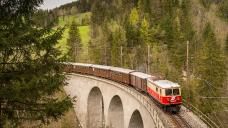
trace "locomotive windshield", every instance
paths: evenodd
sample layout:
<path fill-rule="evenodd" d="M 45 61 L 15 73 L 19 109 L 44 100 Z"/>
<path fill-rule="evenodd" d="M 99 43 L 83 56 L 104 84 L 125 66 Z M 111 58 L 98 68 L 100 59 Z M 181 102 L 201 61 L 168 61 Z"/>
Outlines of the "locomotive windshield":
<path fill-rule="evenodd" d="M 179 95 L 179 89 L 173 89 L 173 95 Z"/>
<path fill-rule="evenodd" d="M 180 93 L 179 94 L 179 89 L 165 89 L 165 95 L 168 96 L 175 95 L 179 95 Z"/>
<path fill-rule="evenodd" d="M 166 89 L 165 92 L 166 96 L 172 95 L 172 89 Z"/>

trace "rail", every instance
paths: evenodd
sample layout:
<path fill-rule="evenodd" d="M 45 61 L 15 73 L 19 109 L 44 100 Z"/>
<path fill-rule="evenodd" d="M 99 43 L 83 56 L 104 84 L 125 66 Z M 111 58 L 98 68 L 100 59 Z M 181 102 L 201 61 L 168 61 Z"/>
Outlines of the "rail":
<path fill-rule="evenodd" d="M 189 123 L 179 115 L 177 114 L 175 115 L 170 115 L 175 124 L 180 128 L 192 128 L 190 124 L 189 126 Z"/>
<path fill-rule="evenodd" d="M 212 128 L 219 128 L 219 126 L 207 116 L 197 108 L 191 104 L 190 104 L 185 100 L 183 98 L 183 102 L 184 106 L 190 110 L 200 118 L 203 122 L 207 124 L 207 126 L 211 127 Z"/>

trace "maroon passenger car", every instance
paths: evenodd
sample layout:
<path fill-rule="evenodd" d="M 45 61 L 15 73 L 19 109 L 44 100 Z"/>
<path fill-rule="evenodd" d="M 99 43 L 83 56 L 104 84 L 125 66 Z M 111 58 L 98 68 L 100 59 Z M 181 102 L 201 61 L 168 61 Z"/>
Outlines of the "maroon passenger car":
<path fill-rule="evenodd" d="M 96 65 L 92 65 L 91 68 L 92 66 L 93 75 L 100 77 L 101 77 L 105 78 L 110 79 L 110 69 L 111 67 L 110 66 Z"/>
<path fill-rule="evenodd" d="M 130 73 L 133 72 L 134 72 L 134 70 L 126 69 L 115 67 L 111 67 L 110 72 L 110 76 L 111 80 L 115 80 L 114 81 L 126 84 L 128 84 L 129 86 L 130 82 Z"/>
<path fill-rule="evenodd" d="M 152 76 L 141 72 L 132 72 L 131 74 L 130 72 L 131 81 L 131 85 L 136 88 L 136 89 L 140 91 L 147 92 L 147 79 L 151 77 Z"/>

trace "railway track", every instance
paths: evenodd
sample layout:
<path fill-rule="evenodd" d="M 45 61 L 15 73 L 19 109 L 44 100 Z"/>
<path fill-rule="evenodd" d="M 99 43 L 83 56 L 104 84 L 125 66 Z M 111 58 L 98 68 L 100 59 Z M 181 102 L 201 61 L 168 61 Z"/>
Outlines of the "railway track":
<path fill-rule="evenodd" d="M 161 111 L 162 111 L 169 117 L 173 124 L 171 127 L 178 128 L 194 128 L 182 117 L 181 116 L 181 115 L 177 113 L 178 114 L 173 114 L 169 112 L 168 112 L 161 108 L 160 104 L 155 101 L 150 95 L 146 94 L 143 95 L 146 96 L 150 98 L 156 105 Z"/>
<path fill-rule="evenodd" d="M 177 128 L 192 128 L 190 124 L 189 126 L 189 123 L 183 118 L 178 114 L 169 114 L 169 115 L 171 119 L 175 125 L 174 127 Z"/>

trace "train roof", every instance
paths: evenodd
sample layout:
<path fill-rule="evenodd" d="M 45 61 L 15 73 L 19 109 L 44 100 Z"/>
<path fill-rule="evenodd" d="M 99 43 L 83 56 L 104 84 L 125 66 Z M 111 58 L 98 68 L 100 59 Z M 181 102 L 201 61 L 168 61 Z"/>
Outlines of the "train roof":
<path fill-rule="evenodd" d="M 111 67 L 111 70 L 114 71 L 124 73 L 129 73 L 134 71 L 135 70 L 121 68 L 115 67 Z"/>
<path fill-rule="evenodd" d="M 110 70 L 112 68 L 110 66 L 100 65 L 92 65 L 92 67 L 102 69 Z"/>
<path fill-rule="evenodd" d="M 164 78 L 160 76 L 153 75 L 152 74 L 150 78 L 147 79 L 152 82 L 159 80 L 164 80 Z"/>
<path fill-rule="evenodd" d="M 156 80 L 158 81 L 154 81 L 152 82 L 162 88 L 178 88 L 181 86 L 177 83 L 175 83 L 171 81 L 167 80 Z"/>
<path fill-rule="evenodd" d="M 72 65 L 77 66 L 82 66 L 89 67 L 93 65 L 94 64 L 90 64 L 80 63 L 71 63 Z"/>
<path fill-rule="evenodd" d="M 141 72 L 133 72 L 129 74 L 142 78 L 145 79 L 146 79 L 151 77 L 152 76 Z"/>

